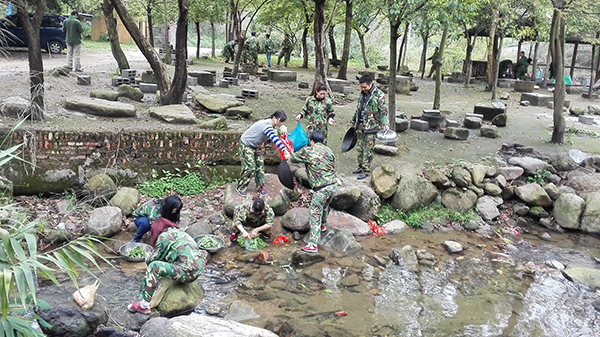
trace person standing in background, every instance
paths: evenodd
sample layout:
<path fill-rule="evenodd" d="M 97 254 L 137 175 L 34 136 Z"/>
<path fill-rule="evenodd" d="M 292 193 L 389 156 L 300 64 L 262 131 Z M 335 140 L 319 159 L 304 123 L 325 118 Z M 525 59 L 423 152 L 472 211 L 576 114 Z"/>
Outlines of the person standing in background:
<path fill-rule="evenodd" d="M 266 34 L 266 39 L 264 43 L 264 46 L 267 60 L 268 68 L 271 68 L 271 55 L 275 50 L 275 46 L 273 42 L 270 38 L 270 34 Z"/>
<path fill-rule="evenodd" d="M 68 19 L 64 21 L 63 25 L 62 30 L 66 35 L 67 51 L 67 67 L 72 70 L 78 72 L 82 72 L 83 70 L 81 66 L 80 59 L 82 35 L 83 31 L 81 23 L 78 18 L 78 11 L 72 11 Z"/>

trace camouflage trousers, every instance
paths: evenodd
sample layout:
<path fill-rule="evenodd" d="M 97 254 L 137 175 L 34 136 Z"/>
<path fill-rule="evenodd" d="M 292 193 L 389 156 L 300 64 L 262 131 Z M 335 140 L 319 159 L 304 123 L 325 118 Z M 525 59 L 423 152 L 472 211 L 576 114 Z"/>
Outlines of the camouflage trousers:
<path fill-rule="evenodd" d="M 242 54 L 243 63 L 245 64 L 249 64 L 255 66 L 259 65 L 258 64 L 258 54 L 256 50 L 243 50 Z"/>
<path fill-rule="evenodd" d="M 288 65 L 289 60 L 290 62 L 291 51 L 284 50 L 280 50 L 282 51 L 279 53 L 277 64 L 279 65 L 282 58 L 285 58 L 285 61 L 284 66 L 287 67 Z"/>
<path fill-rule="evenodd" d="M 150 302 L 158 284 L 160 278 L 169 278 L 182 283 L 190 283 L 196 280 L 202 274 L 202 268 L 190 270 L 181 268 L 180 266 L 163 261 L 152 261 L 147 268 L 146 274 L 142 280 L 142 289 L 140 294 L 143 300 Z"/>
<path fill-rule="evenodd" d="M 242 170 L 241 175 L 238 181 L 237 186 L 240 191 L 245 191 L 250 183 L 253 176 L 255 177 L 256 186 L 259 191 L 263 188 L 265 183 L 264 160 L 261 149 L 254 149 L 244 144 L 240 140 L 239 149 L 239 153 L 241 161 Z"/>
<path fill-rule="evenodd" d="M 229 62 L 231 60 L 233 61 L 235 56 L 234 55 L 234 50 L 230 48 L 223 48 L 222 52 L 222 56 L 225 58 L 225 62 Z"/>
<path fill-rule="evenodd" d="M 318 245 L 321 234 L 321 225 L 327 223 L 327 216 L 329 208 L 333 195 L 339 186 L 335 182 L 334 184 L 328 185 L 314 192 L 312 200 L 309 207 L 309 214 L 310 236 L 308 242 L 309 244 Z"/>
<path fill-rule="evenodd" d="M 362 130 L 358 129 L 357 132 L 357 159 L 359 168 L 363 170 L 363 172 L 370 172 L 371 163 L 373 159 L 373 149 L 375 145 L 375 134 L 367 134 Z"/>

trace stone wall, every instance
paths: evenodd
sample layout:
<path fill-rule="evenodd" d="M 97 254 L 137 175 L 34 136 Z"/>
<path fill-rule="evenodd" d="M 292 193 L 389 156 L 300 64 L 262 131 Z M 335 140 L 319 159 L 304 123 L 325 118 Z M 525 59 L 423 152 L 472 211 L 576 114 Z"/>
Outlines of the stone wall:
<path fill-rule="evenodd" d="M 158 130 L 109 132 L 71 132 L 36 130 L 16 131 L 10 138 L 13 144 L 24 143 L 20 156 L 29 163 L 13 160 L 2 168 L 3 174 L 14 183 L 15 194 L 35 194 L 53 192 L 59 192 L 82 185 L 88 177 L 101 171 L 107 173 L 121 185 L 131 186 L 147 178 L 152 169 L 160 172 L 177 168 L 184 169 L 187 163 L 194 165 L 200 160 L 205 164 L 205 170 L 208 177 L 216 174 L 222 176 L 236 176 L 239 172 L 238 144 L 241 133 L 234 131 L 162 131 Z M 267 143 L 265 161 L 268 165 L 280 162 L 275 147 Z M 0 136 L 3 140 L 8 131 L 2 129 Z M 6 143 L 5 147 L 12 146 Z"/>

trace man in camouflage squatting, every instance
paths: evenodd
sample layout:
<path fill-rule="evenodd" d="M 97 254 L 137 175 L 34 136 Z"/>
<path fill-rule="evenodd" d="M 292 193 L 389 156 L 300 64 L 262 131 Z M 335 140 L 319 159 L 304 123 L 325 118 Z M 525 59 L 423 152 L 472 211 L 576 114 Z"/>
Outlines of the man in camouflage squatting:
<path fill-rule="evenodd" d="M 291 53 L 293 49 L 293 45 L 291 40 L 289 39 L 289 35 L 285 33 L 284 39 L 282 43 L 282 48 L 280 53 L 278 57 L 278 61 L 277 64 L 280 65 L 281 58 L 285 56 L 285 60 L 284 65 L 286 68 L 290 59 Z"/>
<path fill-rule="evenodd" d="M 150 302 L 158 285 L 160 278 L 171 278 L 177 282 L 186 283 L 190 283 L 196 280 L 201 274 L 203 270 L 202 265 L 202 256 L 197 244 L 190 235 L 178 229 L 171 228 L 166 232 L 160 234 L 157 240 L 155 253 L 145 259 L 147 265 L 146 274 L 142 281 L 142 289 L 140 293 L 142 300 L 128 306 L 129 311 L 147 314 L 151 313 Z"/>
<path fill-rule="evenodd" d="M 252 31 L 251 36 L 251 37 L 246 40 L 244 44 L 244 53 L 245 51 L 244 63 L 249 64 L 253 66 L 257 66 L 258 64 L 258 41 L 256 37 L 256 33 Z"/>
<path fill-rule="evenodd" d="M 225 59 L 225 63 L 228 63 L 230 60 L 233 61 L 235 57 L 235 48 L 239 40 L 235 39 L 226 43 L 222 51 L 222 55 Z"/>
<path fill-rule="evenodd" d="M 322 232 L 326 231 L 327 215 L 330 203 L 333 195 L 338 187 L 338 181 L 335 170 L 335 157 L 332 150 L 323 144 L 324 137 L 321 131 L 316 130 L 311 133 L 309 139 L 309 144 L 293 154 L 290 158 L 293 162 L 301 162 L 305 163 L 307 171 L 309 183 L 314 192 L 309 208 L 310 237 L 307 246 L 301 248 L 303 251 L 311 253 L 318 253 L 318 243 Z"/>
<path fill-rule="evenodd" d="M 238 230 L 241 235 L 246 239 L 255 238 L 261 231 L 266 239 L 270 238 L 270 230 L 274 223 L 274 212 L 272 208 L 260 198 L 255 199 L 236 206 L 234 210 L 233 223 L 233 228 Z M 237 238 L 237 234 L 229 238 L 232 242 Z M 249 227 L 253 229 L 248 233 L 244 227 Z"/>
<path fill-rule="evenodd" d="M 384 93 L 374 85 L 373 81 L 369 75 L 363 75 L 359 80 L 361 92 L 360 92 L 356 111 L 352 119 L 352 124 L 356 126 L 356 131 L 358 140 L 357 145 L 357 153 L 358 169 L 352 172 L 359 175 L 358 180 L 366 179 L 370 170 L 371 164 L 373 157 L 373 150 L 375 143 L 375 134 L 377 129 L 389 130 L 389 122 L 388 111 Z"/>
<path fill-rule="evenodd" d="M 322 131 L 324 138 L 323 144 L 327 145 L 328 126 L 333 126 L 335 122 L 334 118 L 335 116 L 333 109 L 333 103 L 327 96 L 327 85 L 320 83 L 315 86 L 315 94 L 312 96 L 307 98 L 304 105 L 301 113 L 297 115 L 296 120 L 298 121 L 306 116 L 308 120 L 307 129 L 307 133 L 309 134 L 316 130 Z"/>

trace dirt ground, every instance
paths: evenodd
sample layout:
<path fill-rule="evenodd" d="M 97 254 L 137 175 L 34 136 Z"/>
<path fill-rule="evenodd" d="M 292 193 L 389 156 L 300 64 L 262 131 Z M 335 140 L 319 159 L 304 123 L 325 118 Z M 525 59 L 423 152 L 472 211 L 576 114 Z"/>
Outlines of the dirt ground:
<path fill-rule="evenodd" d="M 483 138 L 473 129 L 467 141 L 456 141 L 445 139 L 441 133 L 409 130 L 400 134 L 397 144 L 401 151 L 400 155 L 392 158 L 375 155 L 374 164 L 390 163 L 402 174 L 419 171 L 427 164 L 442 164 L 463 160 L 473 162 L 487 161 L 495 155 L 503 143 L 519 143 L 530 146 L 543 153 L 564 153 L 574 148 L 590 153 L 600 153 L 600 125 L 584 125 L 578 122 L 576 117 L 566 116 L 567 127 L 586 132 L 568 133 L 565 145 L 550 144 L 553 111 L 544 107 L 523 107 L 519 105 L 520 94 L 509 89 L 499 89 L 499 94 L 507 90 L 512 96 L 505 102 L 508 107 L 508 126 L 499 129 L 500 138 L 495 139 Z M 89 91 L 96 89 L 117 89 L 111 86 L 111 78 L 117 74 L 117 66 L 109 50 L 90 49 L 84 46 L 81 59 L 85 74 L 92 77 L 92 86 L 77 86 L 75 75 L 54 77 L 49 74 L 51 70 L 66 63 L 66 55 L 43 54 L 46 86 L 46 120 L 30 124 L 25 127 L 40 129 L 69 130 L 75 128 L 80 131 L 89 130 L 152 129 L 187 129 L 195 126 L 163 124 L 149 117 L 146 108 L 156 103 L 153 95 L 146 95 L 142 103 L 133 102 L 139 112 L 135 124 L 131 120 L 103 118 L 65 110 L 61 104 L 66 97 L 89 96 Z M 249 99 L 244 103 L 254 110 L 253 119 L 264 118 L 277 109 L 288 113 L 288 125 L 291 130 L 295 125 L 294 117 L 300 110 L 309 93 L 309 89 L 298 89 L 297 82 L 285 83 L 263 82 L 253 77 L 247 81 L 240 81 L 240 85 L 225 89 L 216 87 L 207 88 L 210 93 L 224 93 L 240 95 L 242 89 L 252 89 L 260 91 L 260 100 Z M 356 107 L 356 98 L 358 94 L 358 82 L 355 78 L 359 69 L 350 69 L 349 78 L 355 86 L 355 94 L 335 96 L 336 125 L 330 129 L 329 144 L 336 153 L 341 175 L 348 175 L 356 165 L 355 152 L 341 153 L 341 141 Z M 464 85 L 444 83 L 442 87 L 441 110 L 446 111 L 449 119 L 462 120 L 465 114 L 472 112 L 475 103 L 490 102 L 491 94 L 485 91 L 483 84 L 475 84 L 467 89 Z M 23 51 L 12 51 L 8 59 L 2 61 L 0 72 L 0 99 L 17 95 L 28 98 L 27 76 L 28 72 L 27 52 Z M 429 109 L 433 106 L 434 81 L 415 78 L 414 83 L 420 88 L 409 95 L 396 95 L 396 109 L 408 115 L 420 115 L 423 109 Z M 149 65 L 138 50 L 128 47 L 126 54 L 132 68 L 141 71 L 149 69 Z M 188 70 L 217 70 L 218 78 L 222 75 L 223 68 L 228 65 L 223 62 L 206 61 L 193 63 Z M 298 74 L 298 81 L 313 82 L 313 69 L 294 69 Z M 583 99 L 578 95 L 566 95 L 577 107 L 600 103 Z M 243 130 L 250 122 L 229 119 L 229 128 Z M 7 118 L 2 118 L 2 123 L 7 127 L 15 122 Z M 204 90 L 197 85 L 188 89 L 193 92 Z M 198 112 L 200 119 L 205 114 Z"/>

